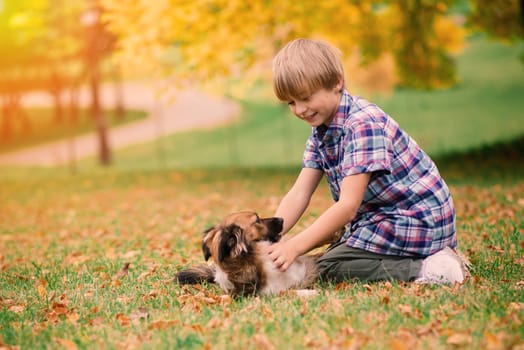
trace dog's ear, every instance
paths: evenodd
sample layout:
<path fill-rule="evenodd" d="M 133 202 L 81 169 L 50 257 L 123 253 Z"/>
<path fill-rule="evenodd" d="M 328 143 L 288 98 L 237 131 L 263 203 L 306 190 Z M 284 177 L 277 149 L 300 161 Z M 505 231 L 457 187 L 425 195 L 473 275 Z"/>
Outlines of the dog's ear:
<path fill-rule="evenodd" d="M 223 235 L 221 240 L 219 244 L 218 255 L 218 261 L 221 262 L 227 257 L 230 255 L 231 251 L 236 244 L 236 237 L 233 235 Z"/>
<path fill-rule="evenodd" d="M 233 224 L 227 227 L 222 230 L 221 238 L 219 243 L 218 256 L 218 261 L 221 262 L 227 257 L 231 255 L 235 257 L 247 252 L 248 249 L 244 237 L 242 230 L 239 226 Z"/>
<path fill-rule="evenodd" d="M 202 244 L 202 249 L 205 260 L 206 262 L 211 256 L 211 252 L 207 245 L 205 241 L 203 241 Z"/>
<path fill-rule="evenodd" d="M 207 243 L 207 242 L 210 237 L 209 233 L 213 231 L 215 228 L 215 226 L 213 226 L 204 231 L 204 236 L 202 240 L 202 249 L 205 260 L 206 261 L 212 256 L 211 251 L 208 246 Z"/>

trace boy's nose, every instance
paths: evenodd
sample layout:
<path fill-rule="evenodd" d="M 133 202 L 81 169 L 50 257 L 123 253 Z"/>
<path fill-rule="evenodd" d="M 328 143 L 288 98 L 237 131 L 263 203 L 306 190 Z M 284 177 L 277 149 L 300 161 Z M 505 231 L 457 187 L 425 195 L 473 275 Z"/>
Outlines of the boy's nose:
<path fill-rule="evenodd" d="M 307 107 L 305 103 L 301 102 L 295 102 L 295 114 L 300 115 L 301 115 L 307 111 Z"/>

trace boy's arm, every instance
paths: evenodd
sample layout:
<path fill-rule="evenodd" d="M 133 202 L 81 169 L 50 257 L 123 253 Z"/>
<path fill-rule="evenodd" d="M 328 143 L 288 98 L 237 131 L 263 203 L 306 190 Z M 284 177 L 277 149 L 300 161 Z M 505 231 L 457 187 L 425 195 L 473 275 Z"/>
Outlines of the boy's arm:
<path fill-rule="evenodd" d="M 282 270 L 285 271 L 297 257 L 308 252 L 327 241 L 339 229 L 355 218 L 357 211 L 360 206 L 370 178 L 369 173 L 346 176 L 342 181 L 339 201 L 335 203 L 330 207 L 309 227 L 289 240 L 271 245 L 269 249 L 269 254 L 276 266 Z"/>
<path fill-rule="evenodd" d="M 284 218 L 282 234 L 285 234 L 295 225 L 306 209 L 309 204 L 311 197 L 323 176 L 323 171 L 317 169 L 307 168 L 303 168 L 299 174 L 293 186 L 283 198 L 280 203 L 274 216 Z"/>

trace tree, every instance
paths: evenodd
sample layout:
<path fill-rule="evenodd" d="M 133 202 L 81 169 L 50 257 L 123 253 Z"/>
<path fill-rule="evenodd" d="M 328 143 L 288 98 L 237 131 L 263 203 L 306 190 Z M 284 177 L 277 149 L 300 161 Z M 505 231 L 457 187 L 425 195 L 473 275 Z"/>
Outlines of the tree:
<path fill-rule="evenodd" d="M 462 32 L 460 25 L 448 19 L 446 11 L 449 0 L 440 2 L 417 0 L 393 1 L 361 1 L 329 2 L 308 0 L 293 2 L 266 0 L 230 0 L 166 1 L 151 3 L 132 1 L 101 0 L 106 9 L 109 28 L 119 37 L 120 54 L 141 67 L 147 66 L 161 76 L 173 74 L 179 82 L 192 81 L 206 81 L 228 77 L 245 79 L 268 75 L 268 66 L 271 58 L 284 43 L 298 36 L 325 38 L 341 48 L 349 57 L 356 52 L 363 63 L 369 63 L 388 53 L 395 57 L 401 74 L 401 83 L 408 86 L 429 87 L 448 86 L 456 81 L 449 56 L 461 38 Z M 437 73 L 433 74 L 434 67 L 438 68 Z"/>
<path fill-rule="evenodd" d="M 515 41 L 524 39 L 524 0 L 477 0 L 471 2 L 472 6 L 472 10 L 469 19 L 469 23 L 472 27 L 486 32 L 490 35 L 496 38 L 508 41 Z"/>
<path fill-rule="evenodd" d="M 109 29 L 117 35 L 120 55 L 134 69 L 139 68 L 161 76 L 173 75 L 180 85 L 188 81 L 221 81 L 225 77 L 244 80 L 262 76 L 268 77 L 270 60 L 284 43 L 295 37 L 318 37 L 327 39 L 340 47 L 349 59 L 357 55 L 361 63 L 367 64 L 389 55 L 393 56 L 401 85 L 419 88 L 434 88 L 447 87 L 457 82 L 453 56 L 461 49 L 465 32 L 459 18 L 449 11 L 455 3 L 467 4 L 465 0 L 372 0 L 368 1 L 348 0 L 341 2 L 304 0 L 299 2 L 268 0 L 182 0 L 151 2 L 139 2 L 132 0 L 100 0 L 106 10 Z M 521 33 L 522 27 L 515 10 L 519 0 L 510 0 L 511 7 L 506 0 L 471 0 L 472 22 L 484 30 L 500 32 L 501 27 L 508 28 L 511 33 Z M 502 7 L 505 14 L 502 21 L 498 15 Z"/>
<path fill-rule="evenodd" d="M 2 134 L 6 139 L 10 136 L 13 122 L 17 120 L 25 120 L 20 101 L 22 94 L 34 90 L 47 90 L 52 94 L 55 106 L 55 122 L 63 122 L 63 113 L 62 92 L 69 89 L 71 93 L 71 114 L 76 116 L 77 108 L 76 90 L 83 79 L 88 80 L 91 90 L 92 115 L 99 138 L 99 157 L 102 164 L 110 164 L 110 155 L 105 118 L 100 106 L 98 93 L 101 73 L 100 68 L 101 62 L 110 55 L 115 40 L 105 29 L 104 24 L 100 21 L 99 10 L 96 1 L 84 0 L 20 0 L 16 2 L 6 2 L 0 9 L 0 91 L 4 98 L 2 125 Z M 118 106 L 117 110 L 123 110 L 122 106 Z"/>

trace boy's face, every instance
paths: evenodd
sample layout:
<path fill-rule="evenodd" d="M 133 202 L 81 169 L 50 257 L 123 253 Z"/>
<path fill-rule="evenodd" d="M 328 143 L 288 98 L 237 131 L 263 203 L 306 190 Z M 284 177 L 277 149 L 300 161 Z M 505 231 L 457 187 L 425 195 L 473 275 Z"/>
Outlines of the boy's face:
<path fill-rule="evenodd" d="M 342 82 L 341 82 L 331 89 L 321 89 L 308 96 L 301 96 L 288 102 L 288 104 L 292 112 L 300 119 L 304 121 L 313 127 L 317 127 L 323 124 L 329 126 L 338 109 L 340 103 Z"/>

